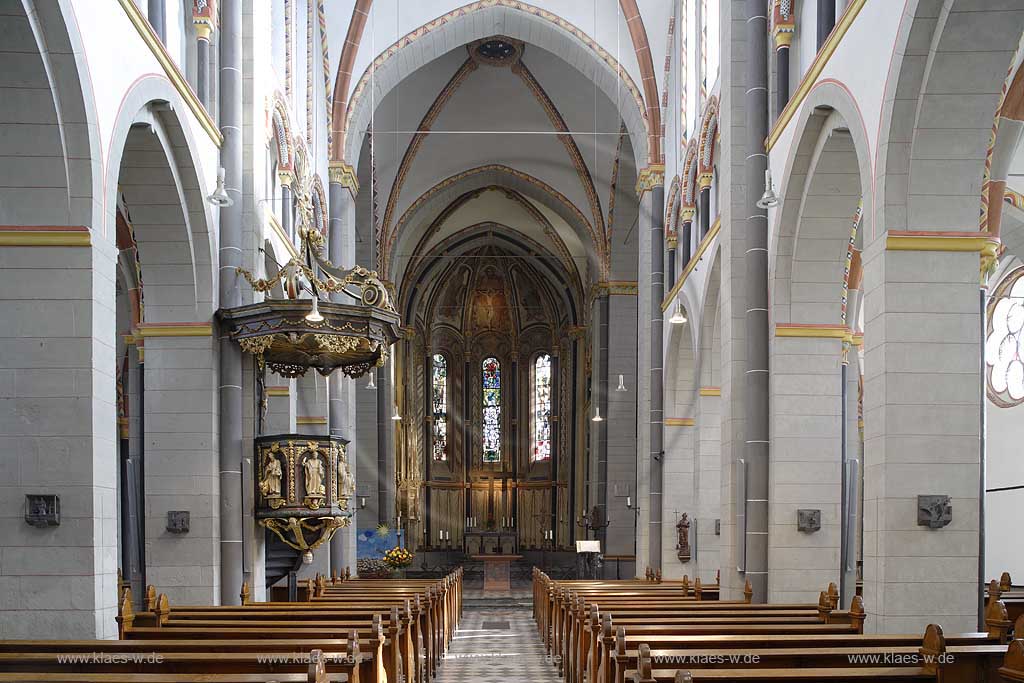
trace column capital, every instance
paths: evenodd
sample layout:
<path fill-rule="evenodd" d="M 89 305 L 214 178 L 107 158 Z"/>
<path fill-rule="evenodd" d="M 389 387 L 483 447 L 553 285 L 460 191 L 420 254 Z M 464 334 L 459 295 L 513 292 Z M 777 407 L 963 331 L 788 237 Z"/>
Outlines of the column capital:
<path fill-rule="evenodd" d="M 665 178 L 665 164 L 650 164 L 638 173 L 635 190 L 638 197 L 642 197 L 644 193 L 664 184 Z"/>
<path fill-rule="evenodd" d="M 329 183 L 337 183 L 350 190 L 353 197 L 357 195 L 359 191 L 359 185 L 355 169 L 349 164 L 343 161 L 330 161 L 328 170 Z"/>

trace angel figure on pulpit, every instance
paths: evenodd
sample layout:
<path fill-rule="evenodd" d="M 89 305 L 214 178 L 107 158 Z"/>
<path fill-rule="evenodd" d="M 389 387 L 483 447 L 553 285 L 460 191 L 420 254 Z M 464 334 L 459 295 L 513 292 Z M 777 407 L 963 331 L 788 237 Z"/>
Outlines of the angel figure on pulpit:
<path fill-rule="evenodd" d="M 266 500 L 281 499 L 282 473 L 282 467 L 279 459 L 273 454 L 268 452 L 264 461 L 263 476 L 259 484 L 260 492 Z"/>

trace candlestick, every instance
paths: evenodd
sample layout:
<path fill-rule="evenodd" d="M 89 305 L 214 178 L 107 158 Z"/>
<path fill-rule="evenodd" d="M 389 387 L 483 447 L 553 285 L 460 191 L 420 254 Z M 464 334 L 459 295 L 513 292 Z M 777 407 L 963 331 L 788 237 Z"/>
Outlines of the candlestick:
<path fill-rule="evenodd" d="M 626 504 L 627 508 L 631 508 L 631 497 L 627 495 L 627 499 Z"/>

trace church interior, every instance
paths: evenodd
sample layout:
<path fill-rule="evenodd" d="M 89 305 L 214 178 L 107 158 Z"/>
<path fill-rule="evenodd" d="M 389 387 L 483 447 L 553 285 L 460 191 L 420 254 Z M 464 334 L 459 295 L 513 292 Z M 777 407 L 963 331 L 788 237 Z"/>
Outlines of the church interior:
<path fill-rule="evenodd" d="M 713 681 L 1024 681 L 1024 228 L 1024 0 L 0 0 L 0 455 L 0 682 L 199 683 L 546 681 L 596 683 Z"/>

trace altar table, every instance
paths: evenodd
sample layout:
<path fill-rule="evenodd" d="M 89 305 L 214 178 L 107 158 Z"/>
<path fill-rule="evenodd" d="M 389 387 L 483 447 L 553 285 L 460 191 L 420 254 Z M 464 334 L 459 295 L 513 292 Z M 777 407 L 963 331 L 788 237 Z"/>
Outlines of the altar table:
<path fill-rule="evenodd" d="M 490 592 L 507 591 L 511 590 L 510 579 L 510 572 L 511 562 L 522 558 L 522 555 L 490 554 L 472 555 L 473 560 L 483 561 L 484 567 L 484 577 L 483 592 Z"/>

